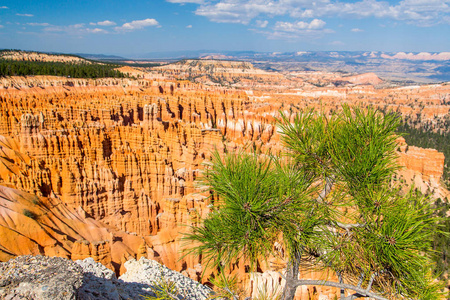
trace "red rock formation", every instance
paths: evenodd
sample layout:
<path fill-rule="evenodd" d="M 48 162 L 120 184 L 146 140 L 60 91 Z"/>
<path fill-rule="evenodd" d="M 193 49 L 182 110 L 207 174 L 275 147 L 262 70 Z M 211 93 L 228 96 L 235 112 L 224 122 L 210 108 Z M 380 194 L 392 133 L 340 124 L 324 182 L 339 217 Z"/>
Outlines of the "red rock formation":
<path fill-rule="evenodd" d="M 444 154 L 434 149 L 425 149 L 417 147 L 412 146 L 408 146 L 403 138 L 399 138 L 399 155 L 400 153 L 399 164 L 414 172 L 420 174 L 425 178 L 434 177 L 438 182 L 443 174 L 444 158 L 445 160 Z"/>
<path fill-rule="evenodd" d="M 5 261 L 17 255 L 32 254 L 36 255 L 57 256 L 75 259 L 82 259 L 88 257 L 93 257 L 106 266 L 112 268 L 113 257 L 122 256 L 129 256 L 136 257 L 138 246 L 142 244 L 151 245 L 150 240 L 120 231 L 88 216 L 81 208 L 75 209 L 69 207 L 59 199 L 54 198 L 40 197 L 0 185 L 0 260 Z M 126 241 L 126 244 L 121 241 Z"/>
<path fill-rule="evenodd" d="M 305 107 L 316 107 L 326 112 L 338 109 L 343 102 L 396 109 L 410 114 L 421 108 L 408 106 L 418 97 L 427 103 L 429 114 L 446 114 L 449 105 L 442 104 L 442 96 L 450 91 L 449 86 L 375 90 L 372 86 L 318 87 L 306 82 L 305 73 L 290 78 L 253 71 L 248 83 L 259 82 L 255 89 L 245 91 L 167 79 L 166 75 L 176 77 L 182 70 L 165 68 L 146 74 L 144 80 L 106 79 L 90 80 L 45 76 L 0 79 L 0 183 L 5 195 L 1 200 L 0 261 L 16 255 L 30 253 L 69 257 L 75 259 L 91 256 L 120 272 L 128 256 L 137 257 L 144 256 L 158 260 L 169 267 L 198 279 L 201 260 L 190 256 L 180 259 L 182 246 L 181 233 L 208 213 L 209 199 L 196 188 L 195 182 L 214 148 L 221 152 L 246 145 L 273 151 L 280 150 L 279 137 L 273 122 L 280 109 L 289 114 Z M 427 180 L 432 177 L 437 180 L 442 175 L 443 157 L 438 152 L 401 147 L 400 162 Z M 336 74 L 323 74 L 318 72 L 311 75 L 310 82 L 330 85 L 341 75 Z M 228 78 L 242 77 L 243 71 L 230 72 L 224 64 L 221 72 Z M 24 208 L 40 216 L 35 220 L 23 214 Z M 245 273 L 243 264 L 235 271 Z M 15 188 L 28 193 L 14 191 L 6 187 Z M 38 196 L 38 204 L 34 204 L 32 198 Z M 286 81 L 288 86 L 279 89 Z"/>

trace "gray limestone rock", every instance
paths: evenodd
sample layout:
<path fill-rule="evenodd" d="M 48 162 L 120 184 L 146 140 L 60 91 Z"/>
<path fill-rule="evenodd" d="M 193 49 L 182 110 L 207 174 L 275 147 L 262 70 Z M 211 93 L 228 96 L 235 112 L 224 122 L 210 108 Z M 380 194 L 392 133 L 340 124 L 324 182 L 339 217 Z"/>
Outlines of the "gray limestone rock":
<path fill-rule="evenodd" d="M 64 258 L 37 256 L 22 256 L 0 264 L 0 299 L 13 300 L 31 299 L 42 300 L 70 300 L 74 299 L 85 300 L 107 300 L 138 299 L 143 300 L 145 296 L 153 295 L 152 288 L 158 285 L 161 279 L 175 283 L 179 294 L 177 298 L 187 300 L 202 300 L 207 299 L 211 292 L 209 288 L 177 272 L 173 271 L 154 261 L 142 258 L 138 261 L 130 260 L 125 265 L 127 272 L 117 279 L 114 272 L 90 258 L 74 262 Z"/>
<path fill-rule="evenodd" d="M 77 299 L 77 290 L 82 286 L 83 280 L 83 271 L 77 264 L 69 260 L 61 258 L 55 258 L 40 256 L 21 256 L 7 262 L 0 263 L 0 299 L 23 299 L 68 300 Z"/>
<path fill-rule="evenodd" d="M 117 287 L 118 283 L 114 272 L 101 264 L 93 260 L 93 258 L 87 258 L 83 260 L 77 260 L 76 263 L 82 268 L 84 276 L 83 280 L 83 284 L 78 291 L 78 299 L 83 300 L 97 299 L 100 300 L 118 300 L 122 299 L 119 294 Z"/>
<path fill-rule="evenodd" d="M 211 289 L 189 278 L 158 263 L 158 262 L 141 257 L 138 261 L 134 259 L 127 261 L 124 265 L 127 270 L 126 273 L 119 277 L 119 280 L 123 280 L 124 282 L 152 286 L 158 285 L 161 280 L 169 281 L 174 283 L 179 293 L 179 299 L 190 299 L 203 300 L 208 299 L 211 292 Z"/>

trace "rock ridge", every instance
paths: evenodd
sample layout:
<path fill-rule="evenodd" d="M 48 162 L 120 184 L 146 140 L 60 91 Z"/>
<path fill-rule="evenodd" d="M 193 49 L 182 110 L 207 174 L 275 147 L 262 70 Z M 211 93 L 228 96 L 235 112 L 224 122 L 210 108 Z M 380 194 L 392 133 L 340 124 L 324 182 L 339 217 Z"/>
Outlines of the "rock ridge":
<path fill-rule="evenodd" d="M 207 287 L 161 265 L 155 261 L 142 258 L 137 261 L 133 259 L 126 262 L 127 272 L 117 279 L 114 272 L 99 263 L 95 262 L 93 258 L 87 258 L 83 260 L 73 261 L 64 258 L 26 255 L 18 257 L 7 262 L 0 263 L 0 299 L 6 299 L 23 300 L 27 299 L 44 300 L 110 300 L 133 299 L 144 299 L 144 296 L 155 296 L 151 289 L 158 286 L 160 278 L 175 284 L 179 293 L 179 299 L 206 300 L 212 291 Z"/>

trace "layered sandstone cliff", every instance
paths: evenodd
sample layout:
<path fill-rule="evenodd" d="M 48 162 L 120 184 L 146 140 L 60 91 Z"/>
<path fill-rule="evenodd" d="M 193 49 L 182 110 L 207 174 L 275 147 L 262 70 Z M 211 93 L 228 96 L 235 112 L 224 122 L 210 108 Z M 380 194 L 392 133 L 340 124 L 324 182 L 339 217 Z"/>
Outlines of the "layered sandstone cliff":
<path fill-rule="evenodd" d="M 431 111 L 445 114 L 449 107 L 439 102 L 449 87 L 444 85 L 433 87 L 405 90 L 393 89 L 378 91 L 371 86 L 338 88 L 313 86 L 306 91 L 307 84 L 298 77 L 287 79 L 293 85 L 298 84 L 299 89 L 287 91 L 239 90 L 171 79 L 173 69 L 168 76 L 160 72 L 146 74 L 143 79 L 106 79 L 88 80 L 46 76 L 20 77 L 0 80 L 0 171 L 1 196 L 0 259 L 5 260 L 13 256 L 30 253 L 80 259 L 91 256 L 120 273 L 124 271 L 123 263 L 131 257 L 138 258 L 142 256 L 160 261 L 167 266 L 199 280 L 202 270 L 200 258 L 188 256 L 181 259 L 182 233 L 208 213 L 209 196 L 197 188 L 195 183 L 212 151 L 216 149 L 220 152 L 244 146 L 276 151 L 280 149 L 279 137 L 274 122 L 280 110 L 289 115 L 305 107 L 316 107 L 328 112 L 337 108 L 343 103 L 411 108 L 408 101 L 413 97 L 426 96 Z M 443 156 L 439 152 L 400 145 L 400 162 L 415 175 L 415 180 L 438 185 L 443 166 Z M 277 87 L 280 81 L 266 76 L 264 84 L 275 83 Z M 313 287 L 299 293 L 313 298 Z M 321 81 L 331 83 L 339 77 L 330 75 Z M 334 290 L 320 290 L 332 299 Z M 225 73 L 233 66 L 224 64 L 221 70 Z M 236 271 L 245 273 L 245 266 L 241 265 Z"/>
<path fill-rule="evenodd" d="M 101 221 L 109 230 L 103 229 L 102 235 L 94 237 L 67 232 L 67 228 L 55 228 L 69 237 L 67 242 L 62 242 L 58 235 L 40 235 L 40 240 L 27 236 L 27 247 L 9 246 L 3 250 L 5 258 L 27 251 L 49 255 L 58 255 L 75 259 L 92 256 L 119 271 L 123 262 L 130 256 L 145 255 L 150 258 L 158 258 L 165 264 L 179 270 L 195 269 L 198 260 L 178 260 L 181 248 L 179 232 L 187 229 L 186 225 L 193 224 L 208 212 L 206 195 L 198 194 L 193 183 L 199 175 L 203 162 L 214 148 L 223 151 L 224 141 L 217 124 L 233 129 L 231 119 L 240 114 L 247 100 L 242 92 L 216 92 L 204 93 L 183 88 L 178 93 L 172 83 L 164 82 L 157 85 L 151 81 L 141 85 L 108 84 L 111 82 L 70 80 L 71 85 L 57 86 L 68 79 L 34 78 L 43 84 L 38 88 L 29 86 L 31 79 L 15 78 L 18 88 L 0 90 L 1 99 L 0 176 L 3 185 L 18 189 L 40 197 L 39 202 L 49 201 L 52 207 L 64 206 L 80 213 L 75 219 L 89 219 Z M 28 224 L 25 219 L 35 226 L 44 226 L 46 220 L 30 221 L 22 213 L 16 224 Z M 16 228 L 11 223 L 4 228 Z M 115 244 L 123 245 L 123 249 L 116 248 Z M 1 241 L 8 244 L 9 238 Z M 45 213 L 37 211 L 38 216 Z"/>

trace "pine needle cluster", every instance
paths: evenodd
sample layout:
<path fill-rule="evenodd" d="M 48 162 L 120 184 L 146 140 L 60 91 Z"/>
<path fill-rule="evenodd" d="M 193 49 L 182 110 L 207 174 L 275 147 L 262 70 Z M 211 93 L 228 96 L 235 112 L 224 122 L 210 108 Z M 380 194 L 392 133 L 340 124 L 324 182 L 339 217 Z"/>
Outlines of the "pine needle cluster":
<path fill-rule="evenodd" d="M 286 261 L 285 284 L 281 299 L 293 299 L 297 287 L 304 285 L 320 285 L 333 286 L 342 289 L 341 299 L 355 299 L 361 297 L 371 297 L 375 299 L 399 298 L 416 299 L 439 299 L 442 286 L 432 275 L 433 237 L 438 227 L 439 219 L 433 216 L 430 201 L 412 190 L 406 194 L 398 187 L 392 185 L 392 177 L 399 168 L 395 151 L 397 146 L 395 132 L 400 120 L 394 115 L 384 115 L 374 109 L 363 110 L 358 108 L 343 107 L 341 112 L 331 115 L 309 111 L 302 112 L 294 116 L 282 115 L 278 122 L 278 126 L 284 148 L 284 155 L 278 156 L 240 151 L 222 156 L 216 151 L 211 162 L 204 175 L 202 183 L 216 195 L 211 212 L 201 225 L 193 228 L 185 239 L 196 244 L 189 252 L 202 256 L 203 263 L 222 270 L 239 261 L 249 262 L 253 271 L 259 260 L 276 255 L 274 244 L 281 244 Z M 300 268 L 306 259 L 318 270 L 331 270 L 339 277 L 339 282 L 297 279 L 301 276 Z"/>

